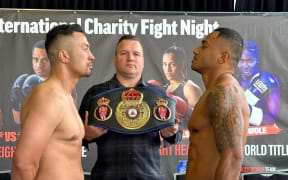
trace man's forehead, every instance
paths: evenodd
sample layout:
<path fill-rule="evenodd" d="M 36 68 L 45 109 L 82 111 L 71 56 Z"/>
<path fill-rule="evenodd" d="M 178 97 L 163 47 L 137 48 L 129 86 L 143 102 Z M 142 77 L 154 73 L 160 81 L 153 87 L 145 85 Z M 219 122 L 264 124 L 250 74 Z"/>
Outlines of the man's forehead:
<path fill-rule="evenodd" d="M 255 54 L 252 53 L 246 49 L 244 49 L 241 56 L 241 59 L 248 59 L 257 60 L 257 57 L 256 59 Z"/>
<path fill-rule="evenodd" d="M 73 32 L 73 34 L 72 32 L 73 36 L 78 37 L 84 37 L 82 36 L 86 37 L 85 36 L 82 32 Z"/>
<path fill-rule="evenodd" d="M 118 50 L 126 50 L 128 48 L 134 50 L 132 51 L 137 51 L 142 53 L 143 51 L 142 45 L 141 45 L 139 41 L 135 40 L 123 40 L 123 42 L 122 40 L 118 46 Z"/>
<path fill-rule="evenodd" d="M 33 49 L 32 54 L 46 54 L 46 49 L 41 48 L 37 48 L 37 47 Z"/>
<path fill-rule="evenodd" d="M 122 47 L 129 44 L 130 45 L 132 45 L 136 47 L 137 46 L 142 47 L 139 41 L 135 40 L 124 40 L 120 42 L 119 47 L 121 46 Z"/>

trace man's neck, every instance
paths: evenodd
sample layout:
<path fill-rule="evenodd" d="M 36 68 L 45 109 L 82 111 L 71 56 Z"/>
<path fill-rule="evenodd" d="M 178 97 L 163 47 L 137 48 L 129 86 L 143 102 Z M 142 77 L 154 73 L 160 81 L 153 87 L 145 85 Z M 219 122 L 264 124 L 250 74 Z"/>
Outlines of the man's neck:
<path fill-rule="evenodd" d="M 141 80 L 141 76 L 137 77 L 124 77 L 118 74 L 116 74 L 116 77 L 117 79 L 121 84 L 122 85 L 125 87 L 136 87 L 140 80 Z"/>
<path fill-rule="evenodd" d="M 227 72 L 215 73 L 212 77 L 211 73 L 208 77 L 206 73 L 206 77 L 205 75 L 203 76 L 202 74 L 202 78 L 204 82 L 206 89 L 210 89 L 210 88 L 215 86 L 215 85 L 218 81 L 218 80 L 227 75 L 233 76 L 234 78 L 234 72 L 232 71 L 225 71 Z"/>
<path fill-rule="evenodd" d="M 77 78 L 68 73 L 65 73 L 65 70 L 59 71 L 54 70 L 52 69 L 50 76 L 48 79 L 48 80 L 50 79 L 55 82 L 59 84 L 63 89 L 65 91 L 69 94 L 71 94 L 73 89 L 75 88 L 75 86 L 78 82 L 79 78 Z"/>

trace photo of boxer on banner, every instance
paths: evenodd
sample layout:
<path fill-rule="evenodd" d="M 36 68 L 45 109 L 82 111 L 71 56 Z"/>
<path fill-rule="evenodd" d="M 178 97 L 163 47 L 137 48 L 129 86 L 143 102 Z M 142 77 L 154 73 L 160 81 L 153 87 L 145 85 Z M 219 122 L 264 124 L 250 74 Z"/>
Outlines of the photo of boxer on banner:
<path fill-rule="evenodd" d="M 172 177 L 174 173 L 184 173 L 186 170 L 188 150 L 189 141 L 188 140 L 189 136 L 188 123 L 189 120 L 194 107 L 202 94 L 201 88 L 195 83 L 191 80 L 187 79 L 187 68 L 186 60 L 187 62 L 186 54 L 183 48 L 174 45 L 164 50 L 161 61 L 162 67 L 163 72 L 167 83 L 163 86 L 168 96 L 174 98 L 176 101 L 176 116 L 181 122 L 183 129 L 183 136 L 182 141 L 173 147 L 174 155 L 167 155 L 165 152 L 168 150 L 164 148 L 160 149 L 160 154 L 162 154 L 162 160 L 166 165 L 170 162 L 178 162 L 173 164 L 169 164 L 170 168 L 175 170 L 173 172 L 166 172 Z M 154 80 L 151 80 L 147 82 L 159 86 L 161 84 Z M 182 153 L 178 153 L 179 149 L 183 149 Z"/>
<path fill-rule="evenodd" d="M 189 107 L 189 108 L 193 109 L 195 105 L 198 101 L 202 93 L 200 87 L 191 80 L 189 80 L 185 77 L 186 73 L 186 54 L 184 50 L 184 49 L 174 45 L 166 49 L 163 54 L 162 61 L 162 65 L 163 71 L 168 82 L 168 83 L 163 86 L 167 90 L 165 91 L 181 98 L 187 102 Z"/>
<path fill-rule="evenodd" d="M 255 41 L 249 40 L 245 40 L 244 45 L 243 52 L 240 60 L 238 64 L 239 73 L 238 80 L 242 88 L 244 89 L 247 100 L 248 101 L 251 113 L 249 124 L 251 126 L 259 126 L 274 125 L 277 120 L 280 108 L 280 84 L 278 78 L 274 75 L 264 70 L 260 70 L 258 66 L 260 57 L 259 53 L 258 46 Z"/>
<path fill-rule="evenodd" d="M 33 46 L 32 51 L 32 66 L 35 74 L 30 75 L 26 74 L 23 74 L 18 77 L 14 82 L 11 91 L 10 99 L 12 106 L 12 112 L 14 120 L 17 124 L 20 124 L 20 112 L 22 104 L 25 98 L 36 85 L 48 78 L 50 71 L 51 66 L 45 48 L 45 40 L 41 40 L 36 42 Z"/>
<path fill-rule="evenodd" d="M 14 82 L 11 89 L 10 99 L 12 106 L 12 112 L 14 120 L 16 124 L 20 124 L 21 123 L 20 116 L 21 107 L 24 100 L 27 95 L 33 90 L 35 86 L 47 79 L 50 73 L 51 65 L 46 52 L 45 45 L 45 40 L 41 40 L 36 42 L 33 46 L 32 51 L 32 64 L 33 70 L 35 74 L 23 74 L 18 77 Z M 74 101 L 75 104 L 77 104 L 77 93 L 75 88 L 74 87 L 72 94 Z"/>
<path fill-rule="evenodd" d="M 188 121 L 194 107 L 202 93 L 202 91 L 199 86 L 192 81 L 187 79 L 185 75 L 186 75 L 186 55 L 185 50 L 175 45 L 166 49 L 163 54 L 162 59 L 162 67 L 165 78 L 168 82 L 163 86 L 166 91 L 168 96 L 174 98 L 176 101 L 176 109 L 179 109 L 176 113 L 179 119 L 184 120 L 184 119 Z M 149 80 L 148 83 L 160 86 L 160 83 L 154 80 Z"/>

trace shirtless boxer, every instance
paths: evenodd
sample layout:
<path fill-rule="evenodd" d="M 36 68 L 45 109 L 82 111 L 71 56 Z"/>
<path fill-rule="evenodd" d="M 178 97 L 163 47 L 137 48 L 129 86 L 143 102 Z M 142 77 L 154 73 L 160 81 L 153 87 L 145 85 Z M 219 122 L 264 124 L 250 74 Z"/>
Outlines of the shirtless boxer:
<path fill-rule="evenodd" d="M 234 30 L 226 28 L 218 28 L 204 39 L 201 45 L 194 50 L 194 56 L 191 68 L 200 73 L 205 84 L 206 90 L 196 105 L 189 122 L 190 138 L 187 169 L 186 170 L 186 180 L 239 180 L 241 167 L 243 159 L 243 152 L 246 141 L 247 132 L 249 124 L 249 107 L 242 88 L 234 77 L 234 71 L 241 54 L 243 45 L 243 41 L 240 35 Z"/>
<path fill-rule="evenodd" d="M 57 179 L 66 180 L 75 180 L 84 179 L 81 161 L 81 152 L 82 140 L 84 136 L 84 127 L 73 101 L 71 94 L 80 77 L 86 77 L 90 75 L 92 71 L 94 58 L 90 50 L 90 46 L 84 34 L 79 25 L 75 24 L 73 25 L 62 25 L 54 28 L 48 32 L 45 45 L 51 64 L 51 73 L 48 79 L 36 86 L 26 99 L 21 110 L 21 133 L 20 138 L 16 147 L 16 151 L 14 155 L 12 171 L 12 180 L 19 180 L 37 179 L 45 180 Z"/>

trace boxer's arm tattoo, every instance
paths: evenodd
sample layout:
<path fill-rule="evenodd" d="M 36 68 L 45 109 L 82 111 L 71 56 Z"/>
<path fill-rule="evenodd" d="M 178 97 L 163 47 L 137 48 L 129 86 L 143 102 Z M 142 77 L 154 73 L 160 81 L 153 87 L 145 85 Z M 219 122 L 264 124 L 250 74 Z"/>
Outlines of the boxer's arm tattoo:
<path fill-rule="evenodd" d="M 239 101 L 237 99 L 237 89 L 233 85 L 229 86 L 217 86 L 209 92 L 207 99 L 208 110 L 210 114 L 211 123 L 214 130 L 216 141 L 216 145 L 219 152 L 222 152 L 227 149 L 240 146 L 242 142 L 242 134 L 243 130 L 242 121 L 240 111 L 240 109 L 238 105 Z"/>

